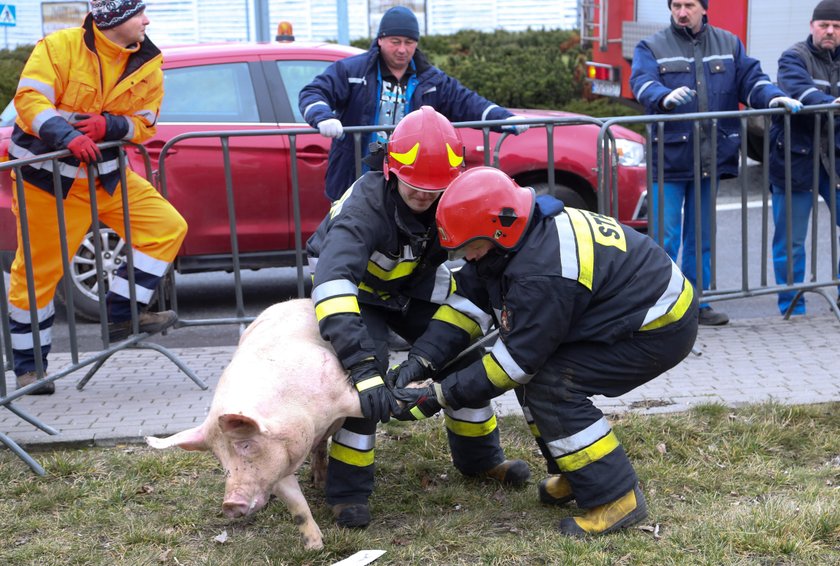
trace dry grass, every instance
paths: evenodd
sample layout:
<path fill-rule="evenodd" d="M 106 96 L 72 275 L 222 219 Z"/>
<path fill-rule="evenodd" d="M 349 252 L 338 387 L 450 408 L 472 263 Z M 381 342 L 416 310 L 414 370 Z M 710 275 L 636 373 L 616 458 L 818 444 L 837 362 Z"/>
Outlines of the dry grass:
<path fill-rule="evenodd" d="M 38 478 L 7 450 L 0 454 L 0 564 L 216 565 L 289 564 L 331 564 L 364 548 L 388 551 L 375 564 L 507 565 L 562 564 L 612 565 L 691 564 L 831 565 L 840 563 L 840 408 L 835 404 L 795 407 L 767 404 L 735 410 L 711 404 L 685 414 L 658 416 L 631 415 L 615 419 L 615 428 L 638 470 L 650 509 L 650 519 L 639 528 L 591 540 L 567 540 L 553 530 L 559 518 L 579 511 L 539 505 L 535 486 L 545 467 L 521 418 L 500 419 L 507 456 L 529 460 L 535 477 L 525 489 L 513 490 L 460 476 L 450 465 L 441 418 L 418 424 L 390 423 L 381 428 L 378 444 L 378 486 L 371 503 L 375 521 L 366 531 L 351 531 L 333 526 L 322 494 L 311 487 L 304 490 L 324 533 L 325 551 L 305 552 L 285 507 L 274 502 L 251 519 L 230 521 L 221 515 L 224 476 L 210 454 L 177 451 L 159 452 L 139 446 L 47 452 L 36 455 L 49 474 Z M 226 531 L 226 543 L 215 539 Z"/>

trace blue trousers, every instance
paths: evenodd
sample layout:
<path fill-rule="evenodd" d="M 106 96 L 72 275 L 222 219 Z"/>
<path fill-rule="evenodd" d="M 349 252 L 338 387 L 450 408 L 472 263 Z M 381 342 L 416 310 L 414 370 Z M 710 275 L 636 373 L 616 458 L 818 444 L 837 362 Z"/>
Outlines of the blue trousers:
<path fill-rule="evenodd" d="M 800 283 L 804 281 L 806 257 L 805 245 L 812 208 L 813 194 L 809 191 L 805 192 L 793 191 L 791 195 L 791 238 L 793 283 Z M 787 226 L 784 188 L 771 184 L 774 227 L 772 251 L 776 284 L 787 284 Z M 827 206 L 830 206 L 830 180 L 826 171 L 821 167 L 818 189 Z M 790 306 L 797 292 L 791 291 L 783 291 L 778 294 L 778 306 L 783 315 Z M 805 299 L 801 296 L 792 313 L 798 315 L 805 313 Z M 840 195 L 837 195 L 835 220 L 840 227 Z"/>
<path fill-rule="evenodd" d="M 695 181 L 671 181 L 663 183 L 664 211 L 662 245 L 673 261 L 677 262 L 679 251 L 682 246 L 682 257 L 680 265 L 682 272 L 695 288 L 699 289 L 696 264 L 695 224 L 696 220 L 695 197 Z M 701 204 L 701 214 L 702 289 L 708 289 L 711 281 L 711 225 L 710 218 L 711 196 L 711 179 L 701 180 L 700 188 Z M 652 183 L 652 213 L 650 217 L 653 238 L 659 243 L 659 212 L 660 200 L 658 183 Z M 701 303 L 701 308 L 709 305 Z"/>

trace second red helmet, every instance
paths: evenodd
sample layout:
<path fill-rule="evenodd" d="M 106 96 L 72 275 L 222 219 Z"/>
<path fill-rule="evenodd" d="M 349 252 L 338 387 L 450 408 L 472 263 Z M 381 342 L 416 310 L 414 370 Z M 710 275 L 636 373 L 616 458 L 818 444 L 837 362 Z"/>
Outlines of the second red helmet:
<path fill-rule="evenodd" d="M 486 239 L 507 250 L 514 248 L 522 239 L 532 216 L 535 203 L 535 194 L 532 188 L 520 186 L 502 171 L 491 167 L 476 167 L 466 172 L 452 182 L 439 201 L 436 216 L 440 242 L 443 248 L 453 251 L 477 239 Z"/>

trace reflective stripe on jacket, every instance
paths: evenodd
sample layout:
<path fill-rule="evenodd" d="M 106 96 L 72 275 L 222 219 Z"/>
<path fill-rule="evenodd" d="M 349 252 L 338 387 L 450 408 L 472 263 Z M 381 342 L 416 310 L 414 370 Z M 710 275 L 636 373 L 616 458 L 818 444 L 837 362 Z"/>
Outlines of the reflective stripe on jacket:
<path fill-rule="evenodd" d="M 27 158 L 67 148 L 68 143 L 80 134 L 72 125 L 83 115 L 108 113 L 126 120 L 111 120 L 104 141 L 123 139 L 138 143 L 152 136 L 163 96 L 162 56 L 159 49 L 147 38 L 134 50 L 126 49 L 127 61 L 124 73 L 112 91 L 103 92 L 97 42 L 108 40 L 98 36 L 89 13 L 82 26 L 58 31 L 49 35 L 37 43 L 22 72 L 15 97 L 15 106 L 18 114 L 9 149 L 10 155 L 15 158 Z M 112 195 L 119 181 L 118 149 L 103 150 L 103 162 L 96 164 L 100 180 L 107 191 Z M 53 194 L 52 162 L 43 162 L 21 168 L 25 180 Z M 57 161 L 65 197 L 75 178 L 86 178 L 88 168 L 71 156 Z"/>

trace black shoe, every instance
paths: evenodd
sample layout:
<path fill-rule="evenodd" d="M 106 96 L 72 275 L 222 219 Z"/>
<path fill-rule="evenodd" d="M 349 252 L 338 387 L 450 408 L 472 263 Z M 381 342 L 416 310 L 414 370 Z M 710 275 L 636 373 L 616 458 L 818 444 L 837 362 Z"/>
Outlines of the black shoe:
<path fill-rule="evenodd" d="M 174 311 L 168 310 L 159 312 L 141 312 L 138 317 L 139 327 L 139 332 L 153 334 L 166 329 L 174 325 L 178 319 L 177 315 Z M 113 323 L 109 323 L 108 327 L 109 333 L 109 340 L 112 342 L 123 340 L 132 334 L 132 320 Z"/>
<path fill-rule="evenodd" d="M 370 510 L 367 504 L 356 503 L 335 504 L 331 508 L 336 524 L 343 527 L 359 529 L 367 527 L 371 520 Z"/>
<path fill-rule="evenodd" d="M 500 464 L 484 472 L 479 476 L 493 478 L 504 484 L 514 487 L 521 487 L 530 479 L 530 470 L 526 462 L 518 460 L 506 460 Z"/>
<path fill-rule="evenodd" d="M 635 525 L 647 517 L 647 509 L 645 499 L 637 483 L 634 488 L 618 499 L 588 510 L 581 517 L 568 517 L 561 520 L 557 529 L 563 534 L 568 536 L 581 537 L 606 534 Z"/>
<path fill-rule="evenodd" d="M 699 308 L 698 321 L 700 325 L 715 326 L 726 325 L 729 321 L 729 317 L 724 313 L 717 311 L 715 311 L 709 306 Z"/>
<path fill-rule="evenodd" d="M 40 381 L 36 372 L 34 371 L 29 371 L 16 378 L 17 389 L 20 389 L 24 387 Z M 30 395 L 49 395 L 55 393 L 55 386 L 54 382 L 45 382 L 42 386 L 33 390 L 28 393 Z"/>

